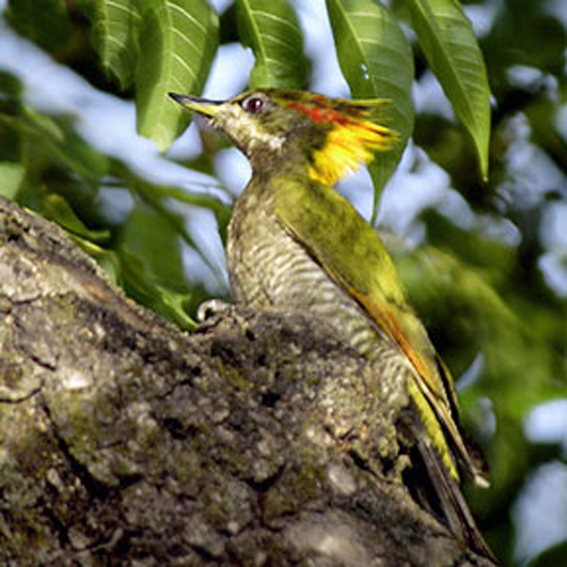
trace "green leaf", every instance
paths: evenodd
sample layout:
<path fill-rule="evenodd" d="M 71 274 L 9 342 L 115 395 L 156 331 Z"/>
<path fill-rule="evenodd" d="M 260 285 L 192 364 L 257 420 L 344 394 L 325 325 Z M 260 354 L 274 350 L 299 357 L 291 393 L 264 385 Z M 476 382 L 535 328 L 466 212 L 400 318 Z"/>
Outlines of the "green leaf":
<path fill-rule="evenodd" d="M 121 87 L 124 89 L 131 85 L 134 79 L 137 50 L 137 44 L 136 39 L 141 17 L 138 8 L 139 2 L 132 0 L 94 0 L 94 23 L 93 27 L 95 43 L 103 67 L 119 80 Z"/>
<path fill-rule="evenodd" d="M 219 234 L 224 245 L 226 244 L 228 224 L 232 215 L 232 207 L 225 204 L 218 199 L 207 194 L 192 192 L 176 187 L 167 187 L 154 185 L 154 189 L 157 193 L 157 197 L 166 198 L 170 197 L 179 201 L 203 208 L 212 212 L 217 223 Z M 195 246 L 191 238 L 188 243 Z M 208 264 L 215 273 L 212 265 Z"/>
<path fill-rule="evenodd" d="M 301 30 L 295 13 L 286 0 L 275 2 L 269 0 L 237 0 L 237 14 L 239 35 L 244 43 L 252 48 L 256 61 L 250 77 L 250 84 L 252 88 L 301 88 L 305 86 L 308 65 L 303 52 L 303 42 Z"/>
<path fill-rule="evenodd" d="M 62 196 L 55 194 L 50 194 L 44 199 L 43 204 L 42 213 L 45 218 L 56 222 L 72 234 L 88 241 L 101 244 L 106 243 L 110 240 L 110 230 L 92 230 L 87 227 Z"/>
<path fill-rule="evenodd" d="M 183 290 L 187 287 L 181 252 L 179 235 L 176 229 L 167 218 L 145 205 L 138 205 L 132 211 L 122 229 L 119 247 L 139 257 L 142 261 L 146 271 L 146 278 L 150 281 L 178 290 Z"/>
<path fill-rule="evenodd" d="M 186 126 L 190 115 L 168 98 L 167 93 L 172 92 L 197 94 L 201 92 L 218 45 L 218 17 L 205 0 L 142 0 L 142 17 L 140 33 L 140 50 L 136 75 L 137 97 L 137 124 L 139 133 L 154 140 L 161 150 L 165 150 Z"/>
<path fill-rule="evenodd" d="M 470 24 L 459 3 L 454 0 L 414 0 L 410 2 L 413 26 L 429 65 L 435 74 L 454 108 L 459 119 L 472 136 L 479 158 L 482 177 L 486 179 L 488 175 L 488 154 L 490 134 L 490 109 L 489 100 L 490 92 L 484 60 Z"/>
<path fill-rule="evenodd" d="M 139 301 L 185 328 L 192 328 L 194 323 L 183 309 L 191 294 L 185 275 L 178 231 L 166 217 L 144 205 L 138 205 L 131 213 L 123 228 L 117 253 L 120 261 L 120 276 L 127 292 Z"/>
<path fill-rule="evenodd" d="M 376 154 L 376 160 L 369 168 L 375 188 L 374 213 L 374 220 L 381 192 L 385 184 L 396 168 L 413 126 L 413 108 L 411 98 L 411 87 L 414 75 L 413 60 L 411 49 L 396 20 L 388 9 L 373 0 L 327 0 L 327 7 L 334 35 L 339 62 L 343 73 L 355 98 L 369 98 L 374 97 L 390 99 L 392 106 L 388 126 L 400 133 L 400 142 L 392 152 Z"/>
<path fill-rule="evenodd" d="M 25 107 L 18 127 L 22 134 L 29 135 L 29 140 L 35 140 L 61 164 L 79 175 L 92 185 L 97 186 L 100 179 L 107 171 L 108 162 L 107 158 L 88 145 L 74 130 L 70 121 L 63 119 L 55 119 Z M 31 153 L 25 157 L 32 163 L 36 160 L 36 156 Z"/>
<path fill-rule="evenodd" d="M 197 325 L 186 312 L 185 305 L 188 305 L 191 299 L 189 289 L 184 293 L 178 293 L 170 290 L 148 279 L 148 274 L 140 257 L 125 250 L 121 249 L 116 254 L 117 261 L 116 274 L 118 280 L 128 295 L 155 312 L 172 321 L 180 327 L 187 330 L 191 330 Z"/>
<path fill-rule="evenodd" d="M 17 32 L 49 51 L 54 51 L 62 48 L 70 41 L 72 30 L 66 8 L 63 0 L 10 0 L 5 15 L 6 19 Z"/>
<path fill-rule="evenodd" d="M 562 540 L 548 548 L 543 552 L 539 554 L 534 558 L 530 560 L 528 567 L 554 567 L 567 563 L 567 541 Z"/>
<path fill-rule="evenodd" d="M 0 162 L 0 195 L 12 200 L 14 199 L 22 183 L 25 172 L 23 165 L 13 162 Z"/>
<path fill-rule="evenodd" d="M 182 202 L 209 210 L 215 215 L 222 238 L 227 226 L 230 215 L 230 208 L 223 204 L 216 198 L 203 194 L 194 193 L 183 189 L 158 185 L 144 180 L 132 172 L 120 162 L 113 162 L 113 170 L 114 174 L 124 179 L 128 188 L 136 198 L 141 200 L 147 207 L 163 218 L 184 242 L 195 251 L 203 262 L 221 282 L 223 278 L 218 268 L 208 257 L 195 241 L 187 229 L 185 219 L 171 210 L 166 204 L 168 199 L 173 198 Z"/>

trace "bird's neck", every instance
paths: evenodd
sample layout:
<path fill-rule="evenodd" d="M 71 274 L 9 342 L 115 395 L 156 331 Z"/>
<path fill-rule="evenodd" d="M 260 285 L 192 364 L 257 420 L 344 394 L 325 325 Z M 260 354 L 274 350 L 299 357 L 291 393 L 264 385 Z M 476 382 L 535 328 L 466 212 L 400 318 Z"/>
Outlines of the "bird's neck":
<path fill-rule="evenodd" d="M 301 148 L 295 147 L 290 147 L 279 153 L 260 153 L 248 157 L 252 167 L 253 178 L 255 184 L 260 186 L 269 185 L 271 180 L 277 177 L 281 177 L 290 175 L 301 177 L 310 178 L 310 171 L 312 166 L 312 162 L 310 154 Z"/>

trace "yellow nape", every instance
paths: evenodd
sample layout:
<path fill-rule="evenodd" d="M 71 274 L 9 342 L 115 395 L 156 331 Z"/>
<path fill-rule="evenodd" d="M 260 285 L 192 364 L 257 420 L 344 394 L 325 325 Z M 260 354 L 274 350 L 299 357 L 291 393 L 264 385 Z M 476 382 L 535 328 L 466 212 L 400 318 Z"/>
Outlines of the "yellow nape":
<path fill-rule="evenodd" d="M 343 124 L 335 124 L 327 137 L 324 147 L 316 151 L 313 156 L 313 161 L 309 171 L 309 176 L 314 180 L 326 185 L 333 185 L 347 174 L 352 172 L 362 165 L 370 163 L 374 158 L 374 151 L 386 151 L 392 148 L 398 137 L 396 132 L 368 120 L 361 121 L 351 120 Z"/>

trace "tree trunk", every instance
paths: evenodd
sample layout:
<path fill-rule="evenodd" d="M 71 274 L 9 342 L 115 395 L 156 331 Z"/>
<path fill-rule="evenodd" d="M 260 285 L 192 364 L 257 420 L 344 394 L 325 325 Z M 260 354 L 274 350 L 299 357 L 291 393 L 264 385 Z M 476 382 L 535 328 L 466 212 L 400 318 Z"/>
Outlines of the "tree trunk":
<path fill-rule="evenodd" d="M 380 377 L 366 362 L 311 321 L 297 314 L 228 308 L 189 336 L 131 301 L 109 283 L 99 268 L 56 226 L 0 198 L 0 564 L 5 565 L 176 565 L 311 566 L 494 565 L 471 551 L 412 500 L 400 480 L 404 457 L 399 457 L 394 424 L 397 402 L 380 388 Z"/>

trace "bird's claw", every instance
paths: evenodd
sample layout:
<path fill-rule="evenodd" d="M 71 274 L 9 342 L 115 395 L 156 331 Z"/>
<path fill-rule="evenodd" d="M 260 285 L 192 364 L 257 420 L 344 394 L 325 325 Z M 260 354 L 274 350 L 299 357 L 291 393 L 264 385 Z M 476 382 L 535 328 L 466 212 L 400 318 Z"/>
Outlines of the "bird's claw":
<path fill-rule="evenodd" d="M 197 311 L 197 319 L 199 322 L 203 322 L 208 319 L 221 312 L 229 308 L 229 304 L 219 299 L 211 299 L 207 300 L 200 304 Z"/>

